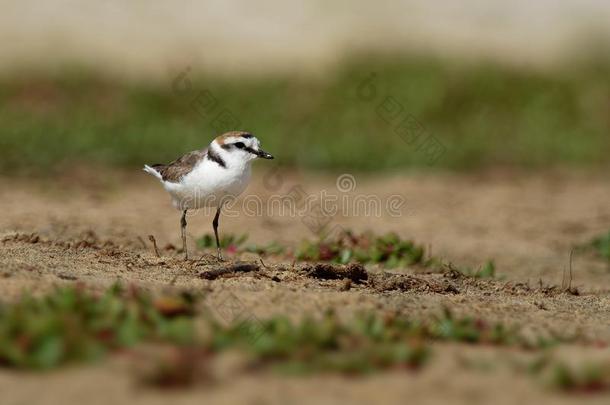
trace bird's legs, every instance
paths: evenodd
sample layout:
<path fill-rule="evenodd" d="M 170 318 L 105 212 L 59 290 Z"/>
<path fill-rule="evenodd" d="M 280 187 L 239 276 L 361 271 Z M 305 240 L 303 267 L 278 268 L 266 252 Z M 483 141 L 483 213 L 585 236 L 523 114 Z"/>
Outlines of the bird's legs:
<path fill-rule="evenodd" d="M 218 223 L 221 210 L 221 206 L 219 205 L 216 212 L 215 216 L 213 220 L 213 228 L 214 230 L 217 247 L 218 259 L 222 261 L 224 260 L 222 254 L 217 230 L 218 228 Z"/>
<path fill-rule="evenodd" d="M 187 210 L 183 210 L 180 223 L 181 227 L 181 233 L 182 241 L 184 256 L 184 260 L 188 260 L 188 253 L 186 239 L 186 230 L 187 222 L 186 220 Z"/>

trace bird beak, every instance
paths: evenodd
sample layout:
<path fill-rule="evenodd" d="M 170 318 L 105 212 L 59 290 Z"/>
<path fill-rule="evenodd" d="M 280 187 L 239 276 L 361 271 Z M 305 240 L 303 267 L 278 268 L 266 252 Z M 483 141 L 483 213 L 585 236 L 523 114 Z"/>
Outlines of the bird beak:
<path fill-rule="evenodd" d="M 256 151 L 255 150 L 255 154 L 259 157 L 266 159 L 274 159 L 273 155 L 270 154 L 266 152 L 261 149 L 260 149 Z"/>

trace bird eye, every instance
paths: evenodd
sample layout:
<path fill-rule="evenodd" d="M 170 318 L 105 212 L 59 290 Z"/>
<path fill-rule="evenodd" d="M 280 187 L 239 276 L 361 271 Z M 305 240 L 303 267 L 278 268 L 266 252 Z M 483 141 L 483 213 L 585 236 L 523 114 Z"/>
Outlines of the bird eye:
<path fill-rule="evenodd" d="M 235 147 L 239 148 L 241 149 L 245 147 L 245 144 L 241 142 L 238 142 L 234 143 Z"/>

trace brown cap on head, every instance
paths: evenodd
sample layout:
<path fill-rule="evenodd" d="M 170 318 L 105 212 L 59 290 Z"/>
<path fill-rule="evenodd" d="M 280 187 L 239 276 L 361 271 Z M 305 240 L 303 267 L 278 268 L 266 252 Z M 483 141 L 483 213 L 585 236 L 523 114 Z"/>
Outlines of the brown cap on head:
<path fill-rule="evenodd" d="M 254 136 L 250 133 L 246 131 L 231 131 L 223 134 L 215 138 L 215 140 L 218 144 L 222 146 L 224 144 L 226 139 L 233 137 L 239 137 L 250 138 Z"/>

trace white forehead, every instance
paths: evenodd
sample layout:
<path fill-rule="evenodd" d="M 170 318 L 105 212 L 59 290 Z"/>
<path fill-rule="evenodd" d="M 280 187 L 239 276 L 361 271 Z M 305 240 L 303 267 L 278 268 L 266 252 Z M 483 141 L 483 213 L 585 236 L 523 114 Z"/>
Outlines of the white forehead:
<path fill-rule="evenodd" d="M 254 136 L 248 137 L 247 138 L 242 136 L 229 136 L 225 138 L 224 139 L 224 144 L 231 144 L 237 142 L 243 142 L 245 145 L 250 146 L 259 146 L 260 144 L 259 140 Z"/>

